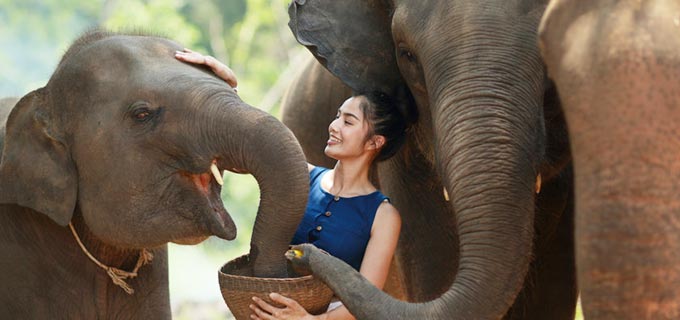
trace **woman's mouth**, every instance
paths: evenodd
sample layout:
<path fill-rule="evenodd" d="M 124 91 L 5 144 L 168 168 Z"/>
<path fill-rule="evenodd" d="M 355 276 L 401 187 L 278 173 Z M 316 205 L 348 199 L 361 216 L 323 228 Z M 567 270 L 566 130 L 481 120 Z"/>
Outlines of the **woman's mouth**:
<path fill-rule="evenodd" d="M 341 143 L 341 140 L 331 135 L 327 142 L 327 145 L 333 145 Z"/>

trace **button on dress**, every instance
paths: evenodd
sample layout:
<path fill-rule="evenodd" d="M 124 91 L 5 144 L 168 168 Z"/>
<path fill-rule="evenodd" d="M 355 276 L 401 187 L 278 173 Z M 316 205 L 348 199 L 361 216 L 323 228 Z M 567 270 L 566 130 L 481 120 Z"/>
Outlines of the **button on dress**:
<path fill-rule="evenodd" d="M 321 188 L 321 177 L 331 169 L 316 166 L 310 173 L 310 189 L 307 207 L 303 218 L 290 244 L 312 243 L 317 247 L 346 262 L 358 271 L 361 265 L 366 248 L 377 209 L 383 201 L 390 200 L 378 190 L 370 194 L 351 197 L 336 197 Z"/>

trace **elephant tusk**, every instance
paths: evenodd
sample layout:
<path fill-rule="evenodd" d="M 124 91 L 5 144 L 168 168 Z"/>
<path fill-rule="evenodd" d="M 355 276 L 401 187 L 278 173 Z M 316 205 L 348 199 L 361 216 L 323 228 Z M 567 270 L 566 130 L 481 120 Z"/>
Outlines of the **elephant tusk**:
<path fill-rule="evenodd" d="M 221 186 L 224 184 L 220 170 L 217 167 L 215 163 L 212 163 L 210 167 L 210 169 L 218 184 Z"/>
<path fill-rule="evenodd" d="M 445 201 L 448 202 L 450 201 L 449 195 L 447 190 L 444 186 L 443 191 L 443 193 Z"/>
<path fill-rule="evenodd" d="M 542 182 L 542 178 L 540 173 L 539 173 L 536 178 L 535 187 L 536 191 L 536 194 L 539 194 L 541 190 Z"/>

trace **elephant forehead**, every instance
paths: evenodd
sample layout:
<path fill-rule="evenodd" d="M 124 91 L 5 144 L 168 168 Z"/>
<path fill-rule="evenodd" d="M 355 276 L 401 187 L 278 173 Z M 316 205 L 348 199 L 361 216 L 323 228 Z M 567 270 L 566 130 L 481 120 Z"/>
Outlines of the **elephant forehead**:
<path fill-rule="evenodd" d="M 121 59 L 133 62 L 141 63 L 146 67 L 152 67 L 162 65 L 166 62 L 170 61 L 177 62 L 174 56 L 175 51 L 182 49 L 182 46 L 173 41 L 163 38 L 147 36 L 116 35 L 102 40 L 93 46 L 93 50 L 99 50 L 103 53 L 111 53 L 111 57 L 115 59 Z M 161 63 L 151 63 L 161 58 Z"/>
<path fill-rule="evenodd" d="M 174 57 L 174 51 L 182 49 L 179 45 L 169 40 L 145 36 L 137 36 L 115 35 L 92 42 L 75 51 L 69 50 L 55 73 L 55 77 L 77 77 L 83 81 L 121 81 L 126 79 L 122 77 L 142 72 L 149 73 L 162 70 L 162 66 L 174 63 L 180 64 Z"/>

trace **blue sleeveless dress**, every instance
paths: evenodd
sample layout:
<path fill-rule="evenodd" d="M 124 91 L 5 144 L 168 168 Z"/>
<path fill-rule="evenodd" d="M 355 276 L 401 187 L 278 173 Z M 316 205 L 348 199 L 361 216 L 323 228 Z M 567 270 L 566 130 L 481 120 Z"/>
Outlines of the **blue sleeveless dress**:
<path fill-rule="evenodd" d="M 329 169 L 316 166 L 310 173 L 310 189 L 307 207 L 303 218 L 290 244 L 312 243 L 317 247 L 346 262 L 358 271 L 361 265 L 370 235 L 371 230 L 378 206 L 384 201 L 389 201 L 388 197 L 378 191 L 365 195 L 346 198 L 342 197 L 335 197 L 321 188 L 321 178 Z"/>

